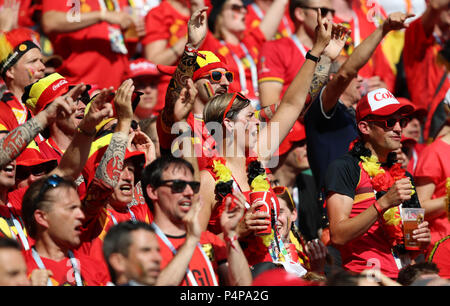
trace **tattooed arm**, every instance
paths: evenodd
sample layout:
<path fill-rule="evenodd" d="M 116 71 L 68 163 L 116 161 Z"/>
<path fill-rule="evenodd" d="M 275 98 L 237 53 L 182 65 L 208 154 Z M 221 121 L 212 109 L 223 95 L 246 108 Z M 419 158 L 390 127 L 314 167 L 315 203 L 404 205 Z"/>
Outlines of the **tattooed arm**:
<path fill-rule="evenodd" d="M 312 101 L 316 98 L 320 91 L 327 83 L 329 79 L 329 73 L 331 65 L 331 59 L 327 56 L 321 56 L 321 58 L 316 67 L 310 87 L 309 92 Z"/>
<path fill-rule="evenodd" d="M 54 122 L 57 116 L 67 117 L 71 115 L 74 109 L 70 106 L 70 101 L 65 100 L 64 97 L 58 97 L 45 109 L 37 114 L 37 115 L 7 134 L 4 138 L 0 140 L 0 167 L 2 167 L 16 158 L 28 145 L 38 133 L 42 132 L 46 127 Z M 82 86 L 81 84 L 73 89 L 78 88 Z"/>
<path fill-rule="evenodd" d="M 168 130 L 177 121 L 175 117 L 174 111 L 182 90 L 188 87 L 188 80 L 193 77 L 197 55 L 196 53 L 184 51 L 176 70 L 170 81 L 165 100 L 165 107 L 161 115 L 162 122 Z M 188 23 L 188 41 L 185 46 L 196 49 L 202 44 L 207 32 L 206 13 L 207 8 L 202 8 L 193 13 Z"/>
<path fill-rule="evenodd" d="M 129 132 L 133 115 L 133 111 L 131 105 L 131 98 L 134 90 L 134 86 L 132 80 L 126 80 L 121 85 L 117 91 L 114 101 L 118 118 L 118 122 L 110 143 L 103 156 L 96 170 L 94 178 L 88 188 L 87 196 L 83 204 L 83 208 L 88 220 L 93 216 L 97 214 L 99 210 L 106 204 L 107 199 L 113 191 L 119 180 L 120 175 L 123 168 L 124 159 L 128 142 Z"/>

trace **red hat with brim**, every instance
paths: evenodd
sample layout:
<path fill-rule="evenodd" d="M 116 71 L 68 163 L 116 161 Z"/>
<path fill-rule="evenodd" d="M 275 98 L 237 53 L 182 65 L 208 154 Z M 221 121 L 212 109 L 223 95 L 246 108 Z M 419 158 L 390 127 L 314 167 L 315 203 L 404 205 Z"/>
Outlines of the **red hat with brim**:
<path fill-rule="evenodd" d="M 389 116 L 395 113 L 399 112 L 404 115 L 409 115 L 414 111 L 414 107 L 411 103 L 406 100 L 400 101 L 394 97 L 394 95 L 384 88 L 380 88 L 370 92 L 365 96 L 357 102 L 356 113 L 356 121 L 358 122 L 370 115 L 381 116 Z"/>
<path fill-rule="evenodd" d="M 130 161 L 130 160 L 134 163 L 135 167 L 134 175 L 135 177 L 135 183 L 139 181 L 141 176 L 142 171 L 145 165 L 146 160 L 146 156 L 144 152 L 140 151 L 130 151 L 127 149 L 125 154 L 124 161 L 125 162 Z"/>
<path fill-rule="evenodd" d="M 279 156 L 283 155 L 288 152 L 295 143 L 303 140 L 306 139 L 306 135 L 304 126 L 300 123 L 297 121 L 295 121 L 294 125 L 286 137 L 280 145 L 278 149 L 274 154 L 275 156 Z"/>
<path fill-rule="evenodd" d="M 207 72 L 215 69 L 222 68 L 228 70 L 225 58 L 219 54 L 216 54 L 210 51 L 199 51 L 196 60 L 195 64 L 195 68 L 192 79 L 195 81 L 206 74 Z M 163 74 L 172 76 L 175 73 L 177 66 L 173 66 L 161 65 L 157 64 L 157 69 Z"/>
<path fill-rule="evenodd" d="M 129 77 L 131 78 L 144 77 L 144 76 L 149 77 L 158 77 L 162 75 L 155 64 L 147 60 L 143 59 L 138 59 L 131 62 L 130 61 L 129 68 Z"/>

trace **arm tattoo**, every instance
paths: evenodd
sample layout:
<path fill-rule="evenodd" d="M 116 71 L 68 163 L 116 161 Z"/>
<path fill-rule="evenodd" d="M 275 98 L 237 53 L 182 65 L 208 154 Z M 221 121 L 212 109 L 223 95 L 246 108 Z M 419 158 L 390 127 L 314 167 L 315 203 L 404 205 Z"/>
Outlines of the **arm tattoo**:
<path fill-rule="evenodd" d="M 23 124 L 19 126 L 12 131 L 7 134 L 7 136 L 0 140 L 0 168 L 9 163 L 13 160 L 24 150 L 37 134 L 43 131 L 44 127 L 34 118 L 32 118 Z"/>
<path fill-rule="evenodd" d="M 314 100 L 317 96 L 321 90 L 327 83 L 329 79 L 329 72 L 331 65 L 331 59 L 326 56 L 322 56 L 320 62 L 317 64 L 310 87 L 309 92 L 312 99 L 310 100 Z"/>
<path fill-rule="evenodd" d="M 97 169 L 96 170 L 95 177 L 101 180 L 108 185 L 114 188 L 118 182 L 121 172 L 123 168 L 123 164 L 128 140 L 128 135 L 124 133 L 120 132 L 113 133 L 113 135 L 110 143 L 101 160 Z"/>
<path fill-rule="evenodd" d="M 170 81 L 167 91 L 165 101 L 165 107 L 162 113 L 162 120 L 166 126 L 172 126 L 174 120 L 173 115 L 175 103 L 179 97 L 181 90 L 186 86 L 188 78 L 192 78 L 194 72 L 196 61 L 196 55 L 190 55 L 184 52 L 175 72 Z"/>

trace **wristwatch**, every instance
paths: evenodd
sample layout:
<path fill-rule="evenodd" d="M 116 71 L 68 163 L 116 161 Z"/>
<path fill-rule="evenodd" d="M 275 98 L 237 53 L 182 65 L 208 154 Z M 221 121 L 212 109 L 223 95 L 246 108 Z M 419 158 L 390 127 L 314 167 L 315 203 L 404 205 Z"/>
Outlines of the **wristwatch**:
<path fill-rule="evenodd" d="M 319 56 L 320 57 L 313 56 L 310 52 L 309 50 L 306 54 L 305 58 L 308 59 L 309 59 L 317 63 L 318 62 L 320 61 L 321 57 Z"/>

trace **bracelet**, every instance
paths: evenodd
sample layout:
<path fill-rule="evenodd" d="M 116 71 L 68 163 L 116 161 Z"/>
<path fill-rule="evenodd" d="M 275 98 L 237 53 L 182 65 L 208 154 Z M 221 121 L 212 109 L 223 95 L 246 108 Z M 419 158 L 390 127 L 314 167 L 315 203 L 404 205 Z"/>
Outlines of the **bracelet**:
<path fill-rule="evenodd" d="M 380 217 L 382 217 L 384 213 L 379 204 L 376 200 L 374 203 L 375 204 L 373 204 L 378 213 Z"/>
<path fill-rule="evenodd" d="M 225 242 L 230 243 L 231 247 L 237 251 L 237 248 L 234 246 L 233 242 L 238 240 L 237 234 L 234 235 L 234 236 L 230 238 L 230 237 L 227 236 L 224 238 Z"/>
<path fill-rule="evenodd" d="M 317 63 L 318 62 L 319 62 L 321 58 L 320 56 L 318 57 L 315 56 L 310 53 L 310 52 L 309 50 L 306 54 L 305 59 L 309 59 Z"/>
<path fill-rule="evenodd" d="M 95 136 L 97 131 L 96 132 L 95 128 L 93 132 L 88 132 L 83 129 L 79 127 L 77 129 L 78 133 L 82 134 L 86 136 L 91 137 Z"/>
<path fill-rule="evenodd" d="M 204 59 L 206 59 L 206 56 L 205 55 L 198 52 L 198 50 L 193 48 L 186 45 L 185 48 L 185 52 L 192 53 L 193 53 L 198 56 Z"/>

